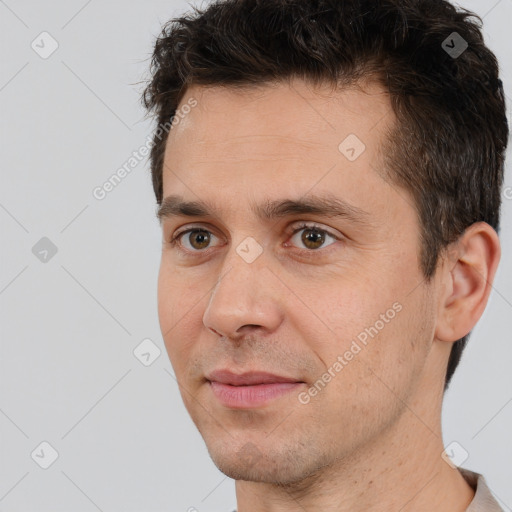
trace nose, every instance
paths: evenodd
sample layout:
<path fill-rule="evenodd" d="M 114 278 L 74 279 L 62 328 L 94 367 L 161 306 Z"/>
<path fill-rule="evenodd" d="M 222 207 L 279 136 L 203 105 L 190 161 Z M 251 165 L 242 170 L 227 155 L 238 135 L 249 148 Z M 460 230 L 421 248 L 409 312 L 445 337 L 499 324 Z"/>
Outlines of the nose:
<path fill-rule="evenodd" d="M 209 301 L 203 316 L 203 323 L 205 327 L 217 334 L 228 339 L 236 339 L 253 331 L 259 329 L 270 332 L 276 330 L 282 321 L 283 316 L 281 306 L 279 281 L 266 265 L 265 251 L 254 261 L 250 263 L 244 260 L 236 251 L 236 247 L 232 247 L 230 251 L 226 256 L 217 282 L 211 293 Z"/>

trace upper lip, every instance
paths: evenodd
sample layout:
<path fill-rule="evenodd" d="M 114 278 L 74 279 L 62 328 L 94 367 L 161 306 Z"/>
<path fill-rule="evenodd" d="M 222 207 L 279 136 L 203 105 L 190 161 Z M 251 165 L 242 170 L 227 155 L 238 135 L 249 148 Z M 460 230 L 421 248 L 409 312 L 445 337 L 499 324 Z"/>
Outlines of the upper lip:
<path fill-rule="evenodd" d="M 252 385 L 274 383 L 297 382 L 302 382 L 300 379 L 272 374 L 267 372 L 257 371 L 248 372 L 241 374 L 235 374 L 228 370 L 217 370 L 210 373 L 206 378 L 211 381 L 237 386 L 246 385 Z"/>

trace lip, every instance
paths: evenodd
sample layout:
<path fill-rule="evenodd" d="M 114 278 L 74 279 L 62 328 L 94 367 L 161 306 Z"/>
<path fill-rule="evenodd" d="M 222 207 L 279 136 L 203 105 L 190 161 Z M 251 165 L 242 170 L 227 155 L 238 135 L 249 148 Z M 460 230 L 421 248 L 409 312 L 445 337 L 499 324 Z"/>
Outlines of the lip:
<path fill-rule="evenodd" d="M 207 380 L 233 386 L 249 386 L 262 384 L 285 383 L 294 383 L 303 382 L 296 378 L 283 376 L 261 371 L 252 371 L 237 375 L 228 370 L 227 369 L 213 371 L 207 378 Z"/>
<path fill-rule="evenodd" d="M 265 372 L 250 372 L 238 375 L 234 374 L 228 370 L 219 370 L 211 373 L 207 378 L 211 389 L 214 395 L 224 406 L 235 409 L 252 408 L 260 407 L 270 402 L 286 395 L 304 385 L 304 382 L 291 377 L 281 376 Z"/>

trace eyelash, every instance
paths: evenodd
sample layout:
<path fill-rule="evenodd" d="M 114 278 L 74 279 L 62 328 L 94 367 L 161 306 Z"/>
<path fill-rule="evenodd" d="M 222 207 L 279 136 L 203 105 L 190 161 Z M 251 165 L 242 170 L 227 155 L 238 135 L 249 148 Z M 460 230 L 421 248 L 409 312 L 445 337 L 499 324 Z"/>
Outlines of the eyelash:
<path fill-rule="evenodd" d="M 297 233 L 305 229 L 316 230 L 318 233 L 325 234 L 337 241 L 341 241 L 341 238 L 327 230 L 320 227 L 315 224 L 302 223 L 291 230 L 288 236 L 290 238 L 294 236 Z M 199 232 L 201 233 L 205 232 L 210 234 L 214 234 L 207 229 L 199 227 L 193 227 L 178 233 L 169 240 L 170 245 L 174 247 L 180 244 L 179 240 L 186 234 Z M 321 248 L 316 250 L 310 249 L 298 249 L 298 251 L 304 254 L 313 255 L 313 254 L 321 251 L 325 254 L 326 249 L 322 250 Z M 187 249 L 180 248 L 181 251 L 196 255 L 202 255 L 207 254 L 210 248 L 200 251 L 190 251 Z M 329 247 L 336 244 L 333 243 L 326 247 Z"/>

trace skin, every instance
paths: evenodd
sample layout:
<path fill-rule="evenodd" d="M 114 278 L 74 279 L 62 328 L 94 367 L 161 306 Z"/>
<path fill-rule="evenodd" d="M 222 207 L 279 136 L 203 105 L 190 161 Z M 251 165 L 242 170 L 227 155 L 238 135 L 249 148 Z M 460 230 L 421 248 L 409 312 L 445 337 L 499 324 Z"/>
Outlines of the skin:
<path fill-rule="evenodd" d="M 171 217 L 162 219 L 163 248 L 158 285 L 159 323 L 185 406 L 201 434 L 218 469 L 235 480 L 238 512 L 317 510 L 330 511 L 465 511 L 475 494 L 459 472 L 442 459 L 441 415 L 444 379 L 451 344 L 469 332 L 483 313 L 500 256 L 500 245 L 495 231 L 485 223 L 474 224 L 444 253 L 432 282 L 426 282 L 420 268 L 419 224 L 411 195 L 381 178 L 382 158 L 378 147 L 395 120 L 388 95 L 376 84 L 334 91 L 295 79 L 240 92 L 231 88 L 191 86 L 181 104 L 193 96 L 199 103 L 171 130 L 166 148 L 163 181 L 164 197 L 178 193 L 188 200 L 212 201 L 216 206 L 215 214 L 204 218 Z M 306 404 L 300 402 L 296 390 L 254 410 L 227 408 L 216 399 L 205 376 L 214 369 L 229 368 L 237 374 L 256 369 L 298 378 L 305 392 L 347 351 L 358 334 L 374 324 L 397 302 L 402 309 Z M 331 193 L 368 212 L 369 225 L 360 226 L 346 219 L 303 213 L 263 222 L 248 207 L 270 199 L 291 199 Z M 307 243 L 307 229 L 291 234 L 300 221 L 313 223 L 339 237 L 340 241 L 326 235 L 324 245 Z M 355 161 L 349 161 L 337 147 L 350 134 L 356 134 L 367 148 Z M 250 235 L 264 251 L 250 264 L 235 250 Z M 168 242 L 177 231 L 199 226 L 211 233 L 205 247 L 195 235 L 185 234 L 175 246 Z"/>

